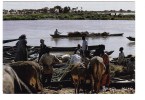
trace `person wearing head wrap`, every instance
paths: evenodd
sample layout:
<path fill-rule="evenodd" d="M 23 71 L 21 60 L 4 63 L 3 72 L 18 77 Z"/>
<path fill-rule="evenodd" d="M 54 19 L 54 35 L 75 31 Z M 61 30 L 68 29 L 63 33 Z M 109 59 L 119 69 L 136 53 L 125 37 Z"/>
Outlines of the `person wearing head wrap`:
<path fill-rule="evenodd" d="M 80 44 L 78 44 L 76 50 L 75 48 L 74 54 L 78 54 L 79 53 L 82 57 L 82 48 Z"/>
<path fill-rule="evenodd" d="M 46 87 L 49 85 L 50 85 L 53 72 L 53 65 L 57 63 L 61 63 L 61 61 L 54 55 L 50 54 L 51 47 L 50 49 L 50 47 L 46 47 L 45 50 L 46 51 L 45 54 L 42 55 L 39 61 L 39 63 L 42 67 L 43 66 L 42 81 L 43 86 Z"/>
<path fill-rule="evenodd" d="M 40 39 L 40 44 L 41 42 L 40 47 L 39 54 L 38 63 L 41 57 L 46 51 L 45 50 L 46 46 L 43 39 Z"/>
<path fill-rule="evenodd" d="M 124 60 L 125 60 L 125 56 L 123 50 L 125 48 L 121 47 L 120 47 L 119 51 L 120 51 L 118 59 L 118 64 L 123 64 Z"/>
<path fill-rule="evenodd" d="M 110 70 L 109 65 L 110 61 L 109 60 L 109 56 L 104 52 L 105 48 L 105 45 L 99 45 L 100 53 L 100 57 L 104 58 L 103 59 L 103 61 L 106 67 L 105 73 L 103 74 L 101 84 L 104 92 L 105 90 L 106 92 L 106 86 L 109 87 L 110 83 Z"/>
<path fill-rule="evenodd" d="M 23 34 L 19 37 L 19 40 L 16 44 L 16 52 L 14 61 L 27 61 L 28 60 L 28 56 L 27 45 L 26 36 L 27 35 Z"/>

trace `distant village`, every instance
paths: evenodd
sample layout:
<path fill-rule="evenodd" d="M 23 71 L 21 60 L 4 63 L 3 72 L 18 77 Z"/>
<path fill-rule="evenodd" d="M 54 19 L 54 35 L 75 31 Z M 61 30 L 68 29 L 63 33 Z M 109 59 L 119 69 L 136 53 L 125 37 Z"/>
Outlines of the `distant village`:
<path fill-rule="evenodd" d="M 27 9 L 17 10 L 13 9 L 9 10 L 3 9 L 3 15 L 26 15 L 31 14 L 29 15 L 34 14 L 39 14 L 54 13 L 58 14 L 61 13 L 73 13 L 88 12 L 95 12 L 99 14 L 104 14 L 117 15 L 121 14 L 122 15 L 135 15 L 135 11 L 127 10 L 125 10 L 121 9 L 117 11 L 118 10 L 111 10 L 97 11 L 83 11 L 83 8 L 81 7 L 71 8 L 67 6 L 63 8 L 60 6 L 54 6 L 53 8 L 43 7 L 45 8 L 37 9 Z"/>

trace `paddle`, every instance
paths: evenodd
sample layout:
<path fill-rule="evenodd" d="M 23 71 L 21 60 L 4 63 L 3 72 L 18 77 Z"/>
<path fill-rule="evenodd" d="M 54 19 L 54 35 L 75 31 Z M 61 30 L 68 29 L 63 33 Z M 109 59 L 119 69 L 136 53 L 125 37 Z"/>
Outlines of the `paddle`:
<path fill-rule="evenodd" d="M 7 43 L 19 40 L 20 39 L 11 39 L 7 40 L 3 40 L 3 43 Z"/>
<path fill-rule="evenodd" d="M 63 34 L 59 32 L 58 32 L 58 34 Z"/>

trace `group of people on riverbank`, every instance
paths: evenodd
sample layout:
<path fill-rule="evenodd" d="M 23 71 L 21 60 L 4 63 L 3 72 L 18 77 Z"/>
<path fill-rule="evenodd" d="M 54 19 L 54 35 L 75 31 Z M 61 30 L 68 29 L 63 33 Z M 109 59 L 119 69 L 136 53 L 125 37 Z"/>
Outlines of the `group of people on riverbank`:
<path fill-rule="evenodd" d="M 54 55 L 50 54 L 50 49 L 52 48 L 47 47 L 45 44 L 43 39 L 40 39 L 40 47 L 38 60 L 37 62 L 42 66 L 43 66 L 42 81 L 42 82 L 44 86 L 48 86 L 50 84 L 53 72 L 53 64 L 56 63 L 61 63 L 61 61 Z M 14 60 L 15 62 L 20 61 L 27 61 L 28 59 L 27 43 L 26 39 L 26 35 L 22 35 L 19 37 L 19 41 L 16 44 L 16 55 Z"/>
<path fill-rule="evenodd" d="M 110 73 L 109 62 L 110 64 L 109 56 L 104 52 L 105 48 L 105 45 L 99 45 L 98 47 L 93 54 L 93 56 L 91 56 L 89 51 L 88 48 L 88 43 L 84 35 L 82 38 L 82 47 L 79 43 L 78 45 L 75 51 L 74 50 L 74 55 L 70 56 L 75 58 L 73 58 L 76 62 L 85 62 L 86 57 L 87 58 L 91 60 L 93 57 L 98 56 L 102 58 L 105 66 L 105 72 L 102 77 L 101 82 L 101 84 L 103 91 L 106 91 L 106 86 L 108 87 L 110 83 Z M 41 67 L 42 66 L 43 66 L 42 79 L 42 83 L 44 87 L 46 87 L 50 85 L 52 76 L 53 74 L 53 65 L 57 63 L 62 63 L 62 61 L 58 59 L 55 55 L 50 54 L 51 48 L 46 46 L 44 40 L 42 39 L 40 39 L 40 47 L 38 61 L 37 61 Z M 27 61 L 28 59 L 27 43 L 26 39 L 26 35 L 22 35 L 19 37 L 19 41 L 16 44 L 17 49 L 16 50 L 16 55 L 14 60 L 15 62 L 20 61 Z M 125 56 L 123 52 L 123 47 L 122 47 L 119 49 L 120 51 L 118 59 L 118 64 L 122 64 L 124 62 Z M 88 65 L 88 70 L 90 67 L 88 63 Z M 71 60 L 72 58 L 71 58 L 69 59 Z"/>

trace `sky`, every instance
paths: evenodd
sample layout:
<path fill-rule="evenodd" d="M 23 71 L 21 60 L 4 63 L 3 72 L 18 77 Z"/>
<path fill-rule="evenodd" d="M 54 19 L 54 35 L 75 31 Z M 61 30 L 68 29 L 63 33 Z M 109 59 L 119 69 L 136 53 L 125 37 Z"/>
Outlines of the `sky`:
<path fill-rule="evenodd" d="M 24 9 L 39 9 L 45 7 L 52 8 L 57 5 L 62 6 L 60 7 L 70 6 L 72 8 L 78 7 L 78 9 L 81 9 L 82 6 L 82 10 L 92 11 L 96 11 L 111 10 L 121 10 L 119 9 L 128 10 L 133 10 L 134 12 L 135 8 L 135 2 L 133 1 L 106 1 L 100 2 L 102 1 L 67 1 L 69 2 L 65 1 L 41 1 L 43 2 L 37 1 L 4 1 L 3 4 L 3 9 L 9 10 L 12 9 L 18 10 L 19 8 L 19 10 Z"/>

